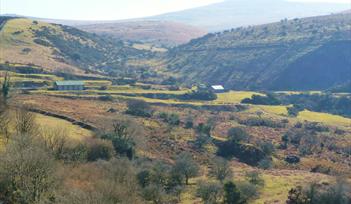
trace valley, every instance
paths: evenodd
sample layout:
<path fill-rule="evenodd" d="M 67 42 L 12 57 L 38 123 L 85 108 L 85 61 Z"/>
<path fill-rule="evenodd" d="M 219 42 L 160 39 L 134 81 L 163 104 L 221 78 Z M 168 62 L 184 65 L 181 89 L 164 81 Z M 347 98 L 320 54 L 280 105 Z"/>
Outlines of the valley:
<path fill-rule="evenodd" d="M 0 91 L 0 203 L 108 203 L 142 203 L 169 204 L 173 203 L 196 204 L 200 203 L 309 204 L 345 204 L 350 201 L 351 159 L 351 36 L 351 14 L 347 12 L 317 17 L 284 19 L 277 23 L 235 28 L 221 32 L 205 34 L 203 30 L 179 24 L 166 23 L 161 26 L 153 21 L 131 24 L 126 23 L 78 25 L 77 28 L 25 18 L 0 17 Z M 178 31 L 185 34 L 181 37 L 172 34 Z M 316 198 L 308 197 L 313 189 Z M 145 23 L 150 26 L 144 31 Z"/>

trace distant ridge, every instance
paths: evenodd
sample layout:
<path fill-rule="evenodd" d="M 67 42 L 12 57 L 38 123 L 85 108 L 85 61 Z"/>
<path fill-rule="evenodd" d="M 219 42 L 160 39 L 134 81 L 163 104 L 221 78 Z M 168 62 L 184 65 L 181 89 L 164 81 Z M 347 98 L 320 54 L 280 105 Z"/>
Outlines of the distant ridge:
<path fill-rule="evenodd" d="M 164 21 L 139 20 L 139 21 L 120 22 L 112 23 L 106 23 L 86 25 L 80 25 L 76 26 L 76 27 L 85 31 L 95 33 L 101 35 L 105 35 L 116 39 L 132 41 L 136 41 L 144 43 L 150 43 L 154 45 L 165 47 L 170 47 L 186 43 L 195 38 L 201 37 L 207 33 L 205 30 L 192 26 L 180 23 Z"/>
<path fill-rule="evenodd" d="M 313 16 L 327 15 L 333 13 L 338 13 L 341 11 L 350 9 L 350 4 L 328 3 L 306 3 L 281 0 L 224 0 L 226 1 L 202 7 L 190 9 L 182 11 L 165 14 L 148 18 L 146 19 L 164 20 L 180 22 L 204 28 L 210 31 L 219 31 L 243 26 L 256 25 L 275 22 L 287 18 L 289 19 Z"/>
<path fill-rule="evenodd" d="M 144 43 L 149 43 L 156 46 L 167 47 L 171 47 L 186 43 L 195 38 L 201 37 L 207 33 L 205 29 L 177 22 L 158 20 L 149 20 L 137 19 L 133 20 L 91 21 L 61 20 L 63 19 L 49 19 L 33 17 L 29 17 L 13 14 L 6 14 L 1 16 L 12 17 L 27 18 L 48 23 L 72 26 L 82 30 L 104 36 L 112 37 L 116 40 L 134 41 Z"/>

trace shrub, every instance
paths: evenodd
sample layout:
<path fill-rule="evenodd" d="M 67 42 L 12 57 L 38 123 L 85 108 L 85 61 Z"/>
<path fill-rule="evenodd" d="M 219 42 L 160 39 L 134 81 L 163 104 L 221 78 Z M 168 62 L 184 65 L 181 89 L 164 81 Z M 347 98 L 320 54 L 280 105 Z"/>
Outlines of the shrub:
<path fill-rule="evenodd" d="M 108 90 L 108 87 L 106 86 L 103 86 L 99 87 L 99 90 Z"/>
<path fill-rule="evenodd" d="M 225 159 L 218 157 L 219 158 L 214 158 L 210 167 L 210 171 L 209 174 L 213 177 L 215 178 L 222 183 L 226 179 L 230 179 L 230 178 L 232 175 L 232 171 L 229 164 Z"/>
<path fill-rule="evenodd" d="M 73 147 L 66 147 L 64 150 L 60 159 L 63 159 L 65 162 L 70 163 L 79 163 L 86 162 L 87 160 L 88 148 L 87 146 L 83 144 L 80 144 Z"/>
<path fill-rule="evenodd" d="M 247 180 L 252 184 L 258 186 L 264 186 L 264 181 L 261 175 L 258 171 L 249 171 L 251 172 L 247 172 L 245 176 L 246 176 Z"/>
<path fill-rule="evenodd" d="M 295 164 L 300 162 L 300 158 L 298 156 L 292 155 L 288 155 L 285 159 L 285 161 L 291 164 Z"/>
<path fill-rule="evenodd" d="M 148 170 L 144 170 L 140 171 L 137 175 L 137 179 L 140 186 L 144 188 L 145 187 L 149 185 L 151 181 L 151 172 Z"/>
<path fill-rule="evenodd" d="M 329 130 L 329 128 L 328 127 L 316 122 L 308 122 L 304 124 L 304 128 L 307 130 L 309 130 L 319 132 L 328 132 Z"/>
<path fill-rule="evenodd" d="M 211 135 L 210 131 L 211 133 L 212 126 L 209 124 L 200 123 L 196 128 L 196 132 L 200 134 L 204 134 L 209 136 Z"/>
<path fill-rule="evenodd" d="M 257 186 L 249 182 L 243 181 L 237 183 L 237 186 L 240 192 L 243 199 L 244 200 L 249 200 L 258 196 L 259 194 L 259 190 Z"/>
<path fill-rule="evenodd" d="M 150 186 L 146 186 L 142 191 L 143 198 L 147 201 L 152 201 L 154 203 L 163 203 L 163 201 L 165 194 L 164 190 L 159 186 L 155 185 L 148 185 Z"/>
<path fill-rule="evenodd" d="M 210 135 L 202 133 L 196 133 L 196 137 L 194 143 L 197 148 L 202 149 L 205 145 L 209 144 L 212 140 L 212 137 Z"/>
<path fill-rule="evenodd" d="M 229 158 L 234 156 L 240 160 L 240 161 L 250 165 L 254 165 L 254 166 L 258 165 L 260 161 L 266 157 L 265 153 L 260 149 L 250 144 L 241 144 L 230 142 L 232 141 L 226 141 L 228 142 L 223 142 L 218 144 L 217 143 L 218 147 L 217 155 Z"/>
<path fill-rule="evenodd" d="M 288 115 L 294 117 L 298 116 L 299 112 L 303 111 L 304 109 L 304 108 L 298 105 L 294 104 L 292 107 L 288 107 L 287 109 L 288 113 Z"/>
<path fill-rule="evenodd" d="M 263 152 L 267 155 L 272 155 L 275 151 L 275 147 L 273 143 L 271 142 L 259 142 L 258 146 L 260 147 Z"/>
<path fill-rule="evenodd" d="M 315 173 L 330 174 L 331 172 L 331 168 L 329 167 L 324 166 L 319 164 L 320 165 L 317 165 L 311 169 L 311 172 Z"/>
<path fill-rule="evenodd" d="M 114 155 L 114 149 L 110 141 L 105 141 L 97 139 L 91 140 L 88 146 L 88 150 L 87 157 L 88 161 L 96 161 L 100 159 L 103 160 L 107 160 L 111 159 Z"/>
<path fill-rule="evenodd" d="M 130 102 L 129 100 L 127 104 L 128 108 L 126 112 L 126 113 L 132 115 L 144 117 L 151 117 L 152 115 L 152 111 L 150 105 L 144 101 L 140 100 L 131 100 Z"/>
<path fill-rule="evenodd" d="M 195 90 L 189 93 L 184 94 L 180 96 L 179 95 L 179 99 L 186 100 L 202 100 L 209 101 L 216 100 L 217 98 L 217 96 L 213 91 L 209 90 Z"/>
<path fill-rule="evenodd" d="M 276 122 L 270 119 L 258 118 L 250 118 L 246 120 L 243 120 L 239 121 L 239 123 L 244 125 L 251 126 L 262 126 L 274 128 L 282 128 L 286 127 L 286 124 L 284 123 Z"/>
<path fill-rule="evenodd" d="M 48 152 L 42 143 L 34 137 L 29 135 L 16 135 L 0 153 L 0 199 L 2 203 L 43 203 L 47 200 L 49 200 L 54 193 L 57 182 L 56 173 L 56 164 L 52 155 Z"/>
<path fill-rule="evenodd" d="M 249 140 L 250 136 L 246 131 L 246 130 L 240 127 L 236 127 L 229 129 L 227 135 L 229 140 L 235 143 L 242 142 L 247 142 Z"/>
<path fill-rule="evenodd" d="M 184 178 L 186 186 L 187 185 L 189 184 L 189 179 L 193 177 L 198 175 L 199 170 L 199 166 L 198 165 L 193 159 L 190 153 L 182 153 L 177 157 L 176 162 L 174 167 L 174 171 L 179 173 Z"/>
<path fill-rule="evenodd" d="M 35 43 L 43 46 L 50 47 L 51 45 L 48 41 L 37 38 L 35 39 L 34 40 Z"/>
<path fill-rule="evenodd" d="M 160 113 L 160 118 L 164 120 L 165 123 L 166 121 L 169 125 L 174 126 L 179 125 L 180 123 L 179 115 L 175 113 L 168 114 L 164 112 Z"/>
<path fill-rule="evenodd" d="M 305 187 L 297 186 L 299 187 L 294 188 L 289 191 L 288 200 L 285 202 L 288 204 L 347 204 L 351 202 L 351 198 L 350 191 L 351 185 L 345 179 L 341 180 L 342 179 L 337 179 L 337 183 L 332 185 L 324 184 L 318 184 L 314 183 L 310 184 Z"/>
<path fill-rule="evenodd" d="M 123 156 L 127 156 L 130 160 L 134 157 L 135 151 L 135 145 L 136 145 L 134 140 L 130 133 L 128 131 L 128 126 L 124 124 L 116 122 L 113 126 L 114 126 L 114 130 L 110 133 L 105 134 L 100 137 L 103 139 L 111 140 L 114 148 L 115 152 Z"/>
<path fill-rule="evenodd" d="M 22 52 L 27 54 L 28 53 L 32 50 L 29 48 L 24 48 L 23 47 Z"/>
<path fill-rule="evenodd" d="M 271 169 L 273 164 L 272 163 L 272 159 L 270 158 L 264 158 L 266 159 L 262 159 L 260 162 L 259 160 L 258 167 L 262 169 L 267 169 L 265 170 L 270 169 Z"/>
<path fill-rule="evenodd" d="M 189 129 L 193 128 L 193 124 L 194 126 L 193 122 L 193 118 L 190 116 L 188 116 L 185 120 L 185 128 L 187 129 Z"/>
<path fill-rule="evenodd" d="M 267 94 L 267 96 L 255 95 L 254 95 L 250 98 L 246 98 L 241 101 L 241 103 L 251 104 L 260 105 L 279 105 L 282 103 L 278 100 L 280 99 L 275 98 L 272 94 Z"/>
<path fill-rule="evenodd" d="M 196 191 L 197 196 L 201 198 L 202 199 L 204 203 L 212 204 L 219 203 L 220 199 L 221 200 L 223 193 L 223 189 L 221 185 L 219 183 L 207 182 L 206 182 L 203 181 L 198 184 L 197 193 Z"/>
<path fill-rule="evenodd" d="M 226 204 L 242 204 L 246 203 L 246 200 L 244 199 L 236 185 L 231 181 L 226 183 L 225 182 L 224 189 L 224 196 L 223 203 Z"/>
<path fill-rule="evenodd" d="M 113 101 L 113 97 L 110 95 L 105 95 L 103 96 L 99 96 L 98 99 L 102 101 Z"/>

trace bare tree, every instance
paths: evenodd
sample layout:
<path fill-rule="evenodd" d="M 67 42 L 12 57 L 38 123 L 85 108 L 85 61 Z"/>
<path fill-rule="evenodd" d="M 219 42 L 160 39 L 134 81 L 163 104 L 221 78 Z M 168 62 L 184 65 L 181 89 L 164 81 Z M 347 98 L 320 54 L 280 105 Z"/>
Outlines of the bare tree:
<path fill-rule="evenodd" d="M 17 108 L 15 112 L 15 126 L 17 134 L 33 134 L 36 130 L 35 117 L 34 113 L 33 113 L 29 111 L 25 108 Z"/>
<path fill-rule="evenodd" d="M 6 140 L 6 143 L 8 140 L 10 135 L 9 128 L 11 120 L 10 115 L 10 111 L 8 106 L 4 103 L 2 99 L 4 97 L 0 96 L 0 135 L 3 135 Z"/>
<path fill-rule="evenodd" d="M 6 140 L 6 143 L 8 140 L 10 135 L 9 130 L 10 119 L 9 108 L 7 100 L 9 94 L 10 88 L 10 77 L 8 73 L 6 73 L 1 87 L 0 102 L 0 134 L 4 136 Z"/>
<path fill-rule="evenodd" d="M 46 147 L 51 151 L 52 151 L 56 158 L 61 158 L 61 156 L 64 152 L 64 150 L 68 142 L 68 134 L 67 130 L 63 128 L 58 127 L 56 128 L 42 128 L 40 132 L 41 132 L 41 136 Z"/>
<path fill-rule="evenodd" d="M 6 203 L 39 203 L 48 199 L 51 197 L 55 186 L 55 163 L 53 159 L 45 150 L 40 142 L 32 136 L 26 134 L 24 135 L 17 135 L 12 138 L 6 146 L 5 151 L 1 153 L 0 160 L 0 181 L 3 191 L 0 195 L 0 199 Z"/>

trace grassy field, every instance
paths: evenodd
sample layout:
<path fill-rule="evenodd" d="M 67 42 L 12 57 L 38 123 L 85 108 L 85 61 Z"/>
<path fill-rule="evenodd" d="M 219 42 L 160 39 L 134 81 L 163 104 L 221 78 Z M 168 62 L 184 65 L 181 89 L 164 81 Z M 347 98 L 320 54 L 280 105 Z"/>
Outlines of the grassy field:
<path fill-rule="evenodd" d="M 334 115 L 326 113 L 312 112 L 307 110 L 303 110 L 305 111 L 300 112 L 297 118 L 301 120 L 305 120 L 309 121 L 320 122 L 325 124 L 334 126 L 339 125 L 345 126 L 347 127 L 351 127 L 351 119 L 336 115 Z"/>
<path fill-rule="evenodd" d="M 216 104 L 231 104 L 240 103 L 243 99 L 247 98 L 251 98 L 254 94 L 259 95 L 265 95 L 257 92 L 243 91 L 231 91 L 229 92 L 216 94 L 218 98 L 213 102 Z"/>
<path fill-rule="evenodd" d="M 281 170 L 283 171 L 275 171 L 263 173 L 263 178 L 265 182 L 264 188 L 260 191 L 260 195 L 258 199 L 251 202 L 254 204 L 278 203 L 284 203 L 283 201 L 287 200 L 289 190 L 294 187 L 300 185 L 302 186 L 306 184 L 306 182 L 312 182 L 314 181 L 319 182 L 328 181 L 329 177 L 325 175 L 313 175 L 312 173 L 300 171 L 287 171 Z"/>
<path fill-rule="evenodd" d="M 93 133 L 91 131 L 84 129 L 65 120 L 60 119 L 53 117 L 47 116 L 40 114 L 35 114 L 36 121 L 41 127 L 42 128 L 47 129 L 45 128 L 53 129 L 60 128 L 64 129 L 65 133 L 72 139 L 77 141 L 81 141 L 85 138 L 87 137 L 91 137 Z"/>
<path fill-rule="evenodd" d="M 63 96 L 72 96 L 70 97 L 78 96 L 82 98 L 93 98 L 97 99 L 101 96 L 105 95 L 109 95 L 113 98 L 118 99 L 134 99 L 143 100 L 149 103 L 179 104 L 185 104 L 198 106 L 205 105 L 224 105 L 239 104 L 242 99 L 250 97 L 255 94 L 262 94 L 255 92 L 232 91 L 230 92 L 217 94 L 218 98 L 213 101 L 188 101 L 172 99 L 156 99 L 143 97 L 143 96 L 137 94 L 170 94 L 179 95 L 188 92 L 189 90 L 172 91 L 164 90 L 159 90 L 149 89 L 147 90 L 136 87 L 126 86 L 113 86 L 106 90 L 97 90 L 75 91 L 52 91 L 42 90 L 32 92 L 46 95 Z M 339 125 L 349 127 L 351 127 L 351 119 L 340 116 L 324 113 L 320 113 L 309 111 L 302 111 L 298 116 L 294 121 L 298 120 L 303 121 L 321 122 L 327 125 Z M 263 112 L 263 113 L 273 117 L 275 116 L 288 117 L 288 113 L 287 108 L 290 106 L 279 105 L 275 106 L 261 105 L 248 105 L 249 109 L 245 112 L 252 113 Z M 136 96 L 126 96 L 122 94 L 136 94 Z"/>
<path fill-rule="evenodd" d="M 289 106 L 278 105 L 274 106 L 260 105 L 249 105 L 249 109 L 245 112 L 254 113 L 259 112 L 263 112 L 267 114 L 270 114 L 283 116 L 287 116 L 288 114 L 287 107 Z"/>
<path fill-rule="evenodd" d="M 145 43 L 146 44 L 136 43 L 134 45 L 133 43 L 133 48 L 140 50 L 146 50 L 154 52 L 167 52 L 167 49 L 163 48 L 155 47 L 154 45 Z"/>

